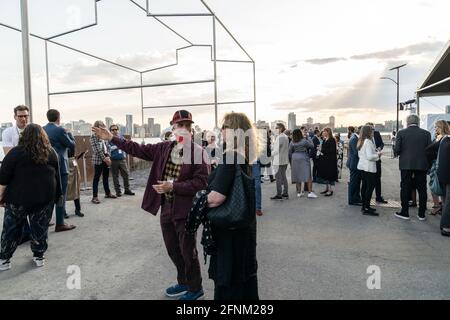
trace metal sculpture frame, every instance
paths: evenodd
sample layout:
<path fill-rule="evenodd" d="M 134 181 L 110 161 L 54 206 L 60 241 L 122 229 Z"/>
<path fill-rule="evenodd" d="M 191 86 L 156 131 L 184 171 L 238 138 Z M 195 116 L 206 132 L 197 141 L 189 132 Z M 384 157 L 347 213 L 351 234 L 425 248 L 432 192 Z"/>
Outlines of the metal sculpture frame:
<path fill-rule="evenodd" d="M 176 49 L 176 62 L 171 64 L 147 70 L 141 71 L 95 55 L 89 53 L 61 43 L 54 40 L 65 35 L 93 27 L 98 25 L 98 12 L 97 3 L 102 0 L 93 0 L 94 4 L 95 22 L 84 26 L 48 37 L 44 37 L 31 33 L 30 36 L 44 41 L 45 47 L 45 59 L 47 90 L 47 105 L 50 110 L 51 106 L 51 96 L 66 95 L 81 93 L 113 91 L 119 90 L 136 89 L 141 89 L 140 95 L 142 126 L 144 123 L 144 109 L 157 109 L 183 107 L 214 106 L 215 114 L 215 126 L 218 127 L 218 106 L 222 105 L 239 104 L 253 104 L 254 108 L 254 121 L 256 124 L 256 65 L 254 60 L 224 24 L 203 0 L 199 0 L 209 13 L 175 14 L 153 14 L 149 11 L 150 1 L 146 0 L 146 7 L 142 6 L 134 0 L 128 0 L 133 4 L 145 12 L 147 16 L 153 18 L 170 31 L 187 43 L 189 45 Z M 49 64 L 48 43 L 50 43 L 109 64 L 140 74 L 140 85 L 128 86 L 88 89 L 68 91 L 50 92 Z M 143 75 L 155 71 L 176 66 L 178 65 L 179 51 L 193 47 L 209 47 L 211 52 L 211 59 L 214 69 L 213 79 L 167 83 L 143 84 Z M 245 101 L 239 101 L 219 102 L 217 80 L 218 76 L 217 67 L 217 63 L 244 63 L 252 64 L 253 68 L 253 100 Z M 144 106 L 144 88 L 155 87 L 163 87 L 194 84 L 201 84 L 203 83 L 214 83 L 214 101 L 209 103 L 204 103 L 151 106 Z M 213 37 L 211 45 L 205 44 L 195 44 L 160 19 L 162 17 L 212 17 L 212 29 Z M 232 39 L 248 58 L 248 60 L 237 60 L 217 59 L 217 46 L 216 29 L 219 23 Z M 0 26 L 20 32 L 22 32 L 22 30 L 0 22 Z"/>

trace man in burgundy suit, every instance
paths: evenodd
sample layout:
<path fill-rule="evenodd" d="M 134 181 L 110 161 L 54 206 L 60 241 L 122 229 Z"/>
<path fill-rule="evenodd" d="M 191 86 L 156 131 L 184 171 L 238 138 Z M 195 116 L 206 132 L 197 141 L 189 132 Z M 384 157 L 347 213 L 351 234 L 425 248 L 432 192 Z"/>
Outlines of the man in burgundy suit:
<path fill-rule="evenodd" d="M 198 191 L 206 189 L 209 169 L 204 151 L 201 146 L 194 143 L 191 136 L 192 116 L 188 111 L 180 110 L 175 113 L 171 123 L 175 137 L 174 141 L 166 141 L 161 143 L 143 145 L 114 136 L 107 130 L 103 128 L 93 128 L 93 132 L 101 139 L 109 140 L 120 149 L 134 157 L 153 162 L 141 208 L 156 216 L 161 207 L 160 221 L 164 240 L 169 256 L 177 268 L 178 277 L 178 284 L 167 289 L 165 293 L 170 297 L 180 297 L 180 300 L 197 300 L 204 297 L 200 267 L 196 245 L 196 237 L 185 232 L 185 224 L 191 208 L 193 198 Z"/>

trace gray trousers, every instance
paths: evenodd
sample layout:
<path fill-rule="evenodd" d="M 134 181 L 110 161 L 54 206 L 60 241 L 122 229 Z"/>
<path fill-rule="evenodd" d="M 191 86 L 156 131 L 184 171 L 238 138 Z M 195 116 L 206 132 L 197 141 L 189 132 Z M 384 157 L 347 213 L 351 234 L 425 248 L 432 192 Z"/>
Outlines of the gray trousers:
<path fill-rule="evenodd" d="M 122 176 L 124 184 L 125 191 L 130 190 L 129 178 L 129 174 L 127 165 L 126 160 L 112 160 L 111 170 L 113 179 L 114 186 L 116 193 L 120 193 L 121 192 L 121 188 L 119 180 L 119 172 L 121 176 Z"/>
<path fill-rule="evenodd" d="M 287 195 L 288 193 L 288 182 L 286 173 L 287 171 L 288 165 L 277 165 L 279 166 L 275 166 L 276 172 L 275 179 L 276 177 L 277 196 Z"/>

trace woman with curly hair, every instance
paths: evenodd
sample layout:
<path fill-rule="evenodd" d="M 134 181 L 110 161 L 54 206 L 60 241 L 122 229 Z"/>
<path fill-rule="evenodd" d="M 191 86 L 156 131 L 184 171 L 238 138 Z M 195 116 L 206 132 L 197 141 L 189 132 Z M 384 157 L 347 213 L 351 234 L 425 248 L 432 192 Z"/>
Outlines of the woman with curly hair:
<path fill-rule="evenodd" d="M 5 213 L 1 238 L 0 263 L 0 271 L 11 269 L 11 259 L 19 243 L 22 228 L 28 218 L 30 222 L 31 234 L 31 249 L 33 253 L 33 259 L 37 267 L 42 267 L 45 262 L 44 254 L 47 249 L 48 227 L 51 219 L 53 206 L 62 195 L 60 181 L 58 156 L 52 148 L 47 135 L 40 125 L 34 124 L 28 124 L 24 131 L 17 147 L 13 148 L 5 157 L 0 168 L 0 205 L 5 207 Z"/>

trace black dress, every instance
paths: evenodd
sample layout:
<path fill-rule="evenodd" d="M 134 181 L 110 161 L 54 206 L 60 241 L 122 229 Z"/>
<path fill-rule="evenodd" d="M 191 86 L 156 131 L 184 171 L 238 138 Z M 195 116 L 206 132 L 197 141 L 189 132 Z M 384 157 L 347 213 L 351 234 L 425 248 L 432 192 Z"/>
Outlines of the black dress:
<path fill-rule="evenodd" d="M 215 242 L 215 248 L 214 252 L 211 256 L 209 270 L 209 277 L 215 282 L 215 289 L 214 300 L 258 300 L 257 268 L 256 249 L 256 216 L 254 221 L 249 227 L 237 230 L 229 230 L 212 227 L 212 235 Z M 226 164 L 226 156 L 224 156 L 224 164 L 219 164 L 216 170 L 210 175 L 209 180 L 208 190 L 215 191 L 226 196 L 229 195 L 233 182 L 236 168 L 234 164 Z M 246 164 L 240 166 L 246 174 L 250 172 L 250 166 Z"/>
<path fill-rule="evenodd" d="M 320 182 L 328 184 L 333 184 L 338 179 L 337 162 L 337 149 L 336 142 L 334 138 L 329 138 L 328 140 L 324 141 L 322 145 L 321 150 L 322 155 L 318 158 L 318 177 Z"/>

